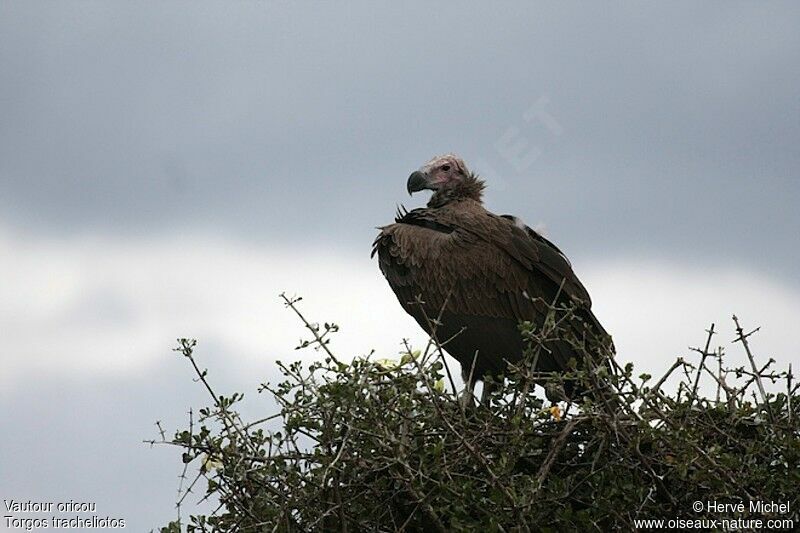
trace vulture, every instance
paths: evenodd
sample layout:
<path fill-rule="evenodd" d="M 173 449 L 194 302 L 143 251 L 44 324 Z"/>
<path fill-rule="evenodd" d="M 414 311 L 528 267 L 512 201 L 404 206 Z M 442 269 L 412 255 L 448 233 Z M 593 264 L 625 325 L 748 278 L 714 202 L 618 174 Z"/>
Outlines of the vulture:
<path fill-rule="evenodd" d="M 484 207 L 481 199 L 486 184 L 455 154 L 446 154 L 432 159 L 410 175 L 406 184 L 409 194 L 425 190 L 434 191 L 426 207 L 410 210 L 399 209 L 394 223 L 383 227 L 373 244 L 372 257 L 377 254 L 380 269 L 406 312 L 411 315 L 428 334 L 435 336 L 445 350 L 460 363 L 465 384 L 471 393 L 476 382 L 490 376 L 492 384 L 501 379 L 509 364 L 523 360 L 526 344 L 519 323 L 527 320 L 540 329 L 553 304 L 570 304 L 574 310 L 566 327 L 576 340 L 590 334 L 601 341 L 592 359 L 608 362 L 614 351 L 610 337 L 592 312 L 589 294 L 574 272 L 570 262 L 557 246 L 512 215 L 495 215 Z M 585 358 L 574 349 L 575 343 L 561 338 L 544 343 L 537 359 L 536 372 L 563 372 L 570 369 L 570 358 L 581 368 Z M 571 399 L 586 392 L 575 389 L 573 382 L 565 381 L 561 398 L 547 389 L 549 399 Z M 486 401 L 490 387 L 485 381 L 482 401 Z"/>

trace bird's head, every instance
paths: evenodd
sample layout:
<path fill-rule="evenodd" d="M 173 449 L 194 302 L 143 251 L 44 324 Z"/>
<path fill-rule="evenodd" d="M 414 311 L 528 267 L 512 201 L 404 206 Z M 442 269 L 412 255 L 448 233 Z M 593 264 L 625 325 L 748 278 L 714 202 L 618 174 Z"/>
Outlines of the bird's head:
<path fill-rule="evenodd" d="M 437 191 L 462 181 L 467 177 L 469 173 L 465 164 L 462 159 L 453 154 L 446 154 L 433 158 L 408 177 L 407 188 L 409 194 L 427 189 Z"/>
<path fill-rule="evenodd" d="M 478 179 L 476 175 L 470 172 L 463 160 L 455 154 L 446 154 L 433 158 L 409 176 L 407 183 L 407 189 L 410 194 L 427 189 L 435 192 L 428 205 L 441 205 L 456 198 L 470 198 L 480 201 L 484 186 L 482 181 Z"/>

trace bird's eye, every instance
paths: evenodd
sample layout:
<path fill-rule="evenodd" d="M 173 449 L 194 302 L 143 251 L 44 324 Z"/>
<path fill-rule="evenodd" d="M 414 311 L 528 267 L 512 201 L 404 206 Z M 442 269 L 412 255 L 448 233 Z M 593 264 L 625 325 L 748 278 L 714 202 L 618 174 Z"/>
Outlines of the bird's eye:
<path fill-rule="evenodd" d="M 440 168 L 444 171 L 449 171 L 451 167 L 449 166 L 451 165 L 444 165 Z"/>

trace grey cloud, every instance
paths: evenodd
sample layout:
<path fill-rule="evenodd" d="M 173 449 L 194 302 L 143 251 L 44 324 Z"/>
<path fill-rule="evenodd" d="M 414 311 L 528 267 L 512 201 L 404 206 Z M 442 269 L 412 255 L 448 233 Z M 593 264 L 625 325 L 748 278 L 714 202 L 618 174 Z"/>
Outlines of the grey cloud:
<path fill-rule="evenodd" d="M 23 387 L 15 392 L 14 406 L 6 405 L 0 412 L 0 423 L 5 431 L 0 441 L 2 497 L 8 499 L 61 502 L 70 500 L 96 503 L 98 517 L 124 518 L 128 531 L 154 531 L 177 517 L 175 505 L 181 470 L 180 449 L 169 447 L 150 447 L 143 440 L 160 438 L 155 422 L 160 420 L 168 438 L 177 430 L 188 429 L 188 409 L 209 405 L 210 399 L 201 385 L 192 381 L 191 370 L 184 360 L 165 346 L 164 356 L 156 367 L 146 374 L 68 380 L 30 377 L 37 386 Z M 275 367 L 270 364 L 267 372 L 243 387 L 240 379 L 226 372 L 225 359 L 231 356 L 201 342 L 198 348 L 199 363 L 210 368 L 209 378 L 221 393 L 244 392 L 248 398 L 243 413 L 252 419 L 253 413 L 273 412 L 276 408 L 271 401 L 255 393 L 258 379 L 275 380 Z M 205 489 L 202 480 L 185 502 L 183 516 L 203 510 L 210 512 L 208 505 L 197 507 Z"/>
<path fill-rule="evenodd" d="M 794 4 L 747 5 L 727 3 L 645 9 L 637 6 L 513 6 L 505 10 L 477 4 L 468 8 L 310 5 L 289 7 L 266 3 L 230 6 L 180 3 L 141 5 L 6 3 L 0 39 L 0 64 L 7 77 L 0 91 L 4 119 L 0 128 L 0 205 L 7 220 L 44 231 L 155 232 L 167 225 L 195 230 L 210 229 L 264 242 L 301 237 L 345 247 L 368 246 L 374 226 L 389 220 L 394 204 L 403 201 L 403 176 L 434 153 L 452 150 L 492 168 L 491 207 L 547 224 L 567 249 L 589 254 L 638 250 L 687 256 L 720 255 L 777 273 L 790 273 L 800 257 L 788 243 L 800 227 L 797 211 L 800 126 L 796 92 L 800 82 L 800 12 Z M 540 154 L 529 166 L 517 167 L 496 144 L 507 133 Z M 543 97 L 562 134 L 556 135 L 540 120 L 524 120 L 525 111 Z"/>

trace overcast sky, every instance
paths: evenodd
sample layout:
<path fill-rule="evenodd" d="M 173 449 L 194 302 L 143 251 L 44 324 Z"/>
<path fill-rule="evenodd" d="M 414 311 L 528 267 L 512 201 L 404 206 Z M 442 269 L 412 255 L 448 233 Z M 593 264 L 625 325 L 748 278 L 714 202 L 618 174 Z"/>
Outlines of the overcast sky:
<path fill-rule="evenodd" d="M 313 319 L 338 321 L 343 327 L 338 348 L 349 356 L 374 349 L 392 356 L 405 336 L 421 343 L 425 339 L 403 312 L 368 254 L 377 226 L 391 221 L 396 205 L 420 206 L 426 198 L 405 194 L 406 176 L 435 154 L 455 151 L 488 180 L 487 207 L 537 225 L 571 257 L 624 358 L 653 373 L 703 341 L 703 329 L 717 321 L 726 346 L 732 338 L 731 312 L 763 330 L 753 341 L 782 364 L 799 358 L 789 338 L 800 318 L 800 149 L 800 7 L 796 3 L 544 4 L 401 6 L 393 3 L 163 2 L 5 2 L 0 3 L 0 281 L 0 497 L 84 499 L 125 518 L 133 530 L 146 530 L 171 520 L 180 462 L 175 450 L 150 450 L 139 442 L 156 435 L 152 422 L 161 418 L 172 431 L 182 423 L 186 409 L 204 402 L 183 361 L 169 350 L 178 336 L 198 337 L 201 356 L 222 387 L 254 395 L 259 379 L 274 377 L 274 358 L 290 358 L 301 330 L 276 299 L 279 292 L 302 293 Z M 254 413 L 269 407 L 265 399 L 253 398 Z"/>

